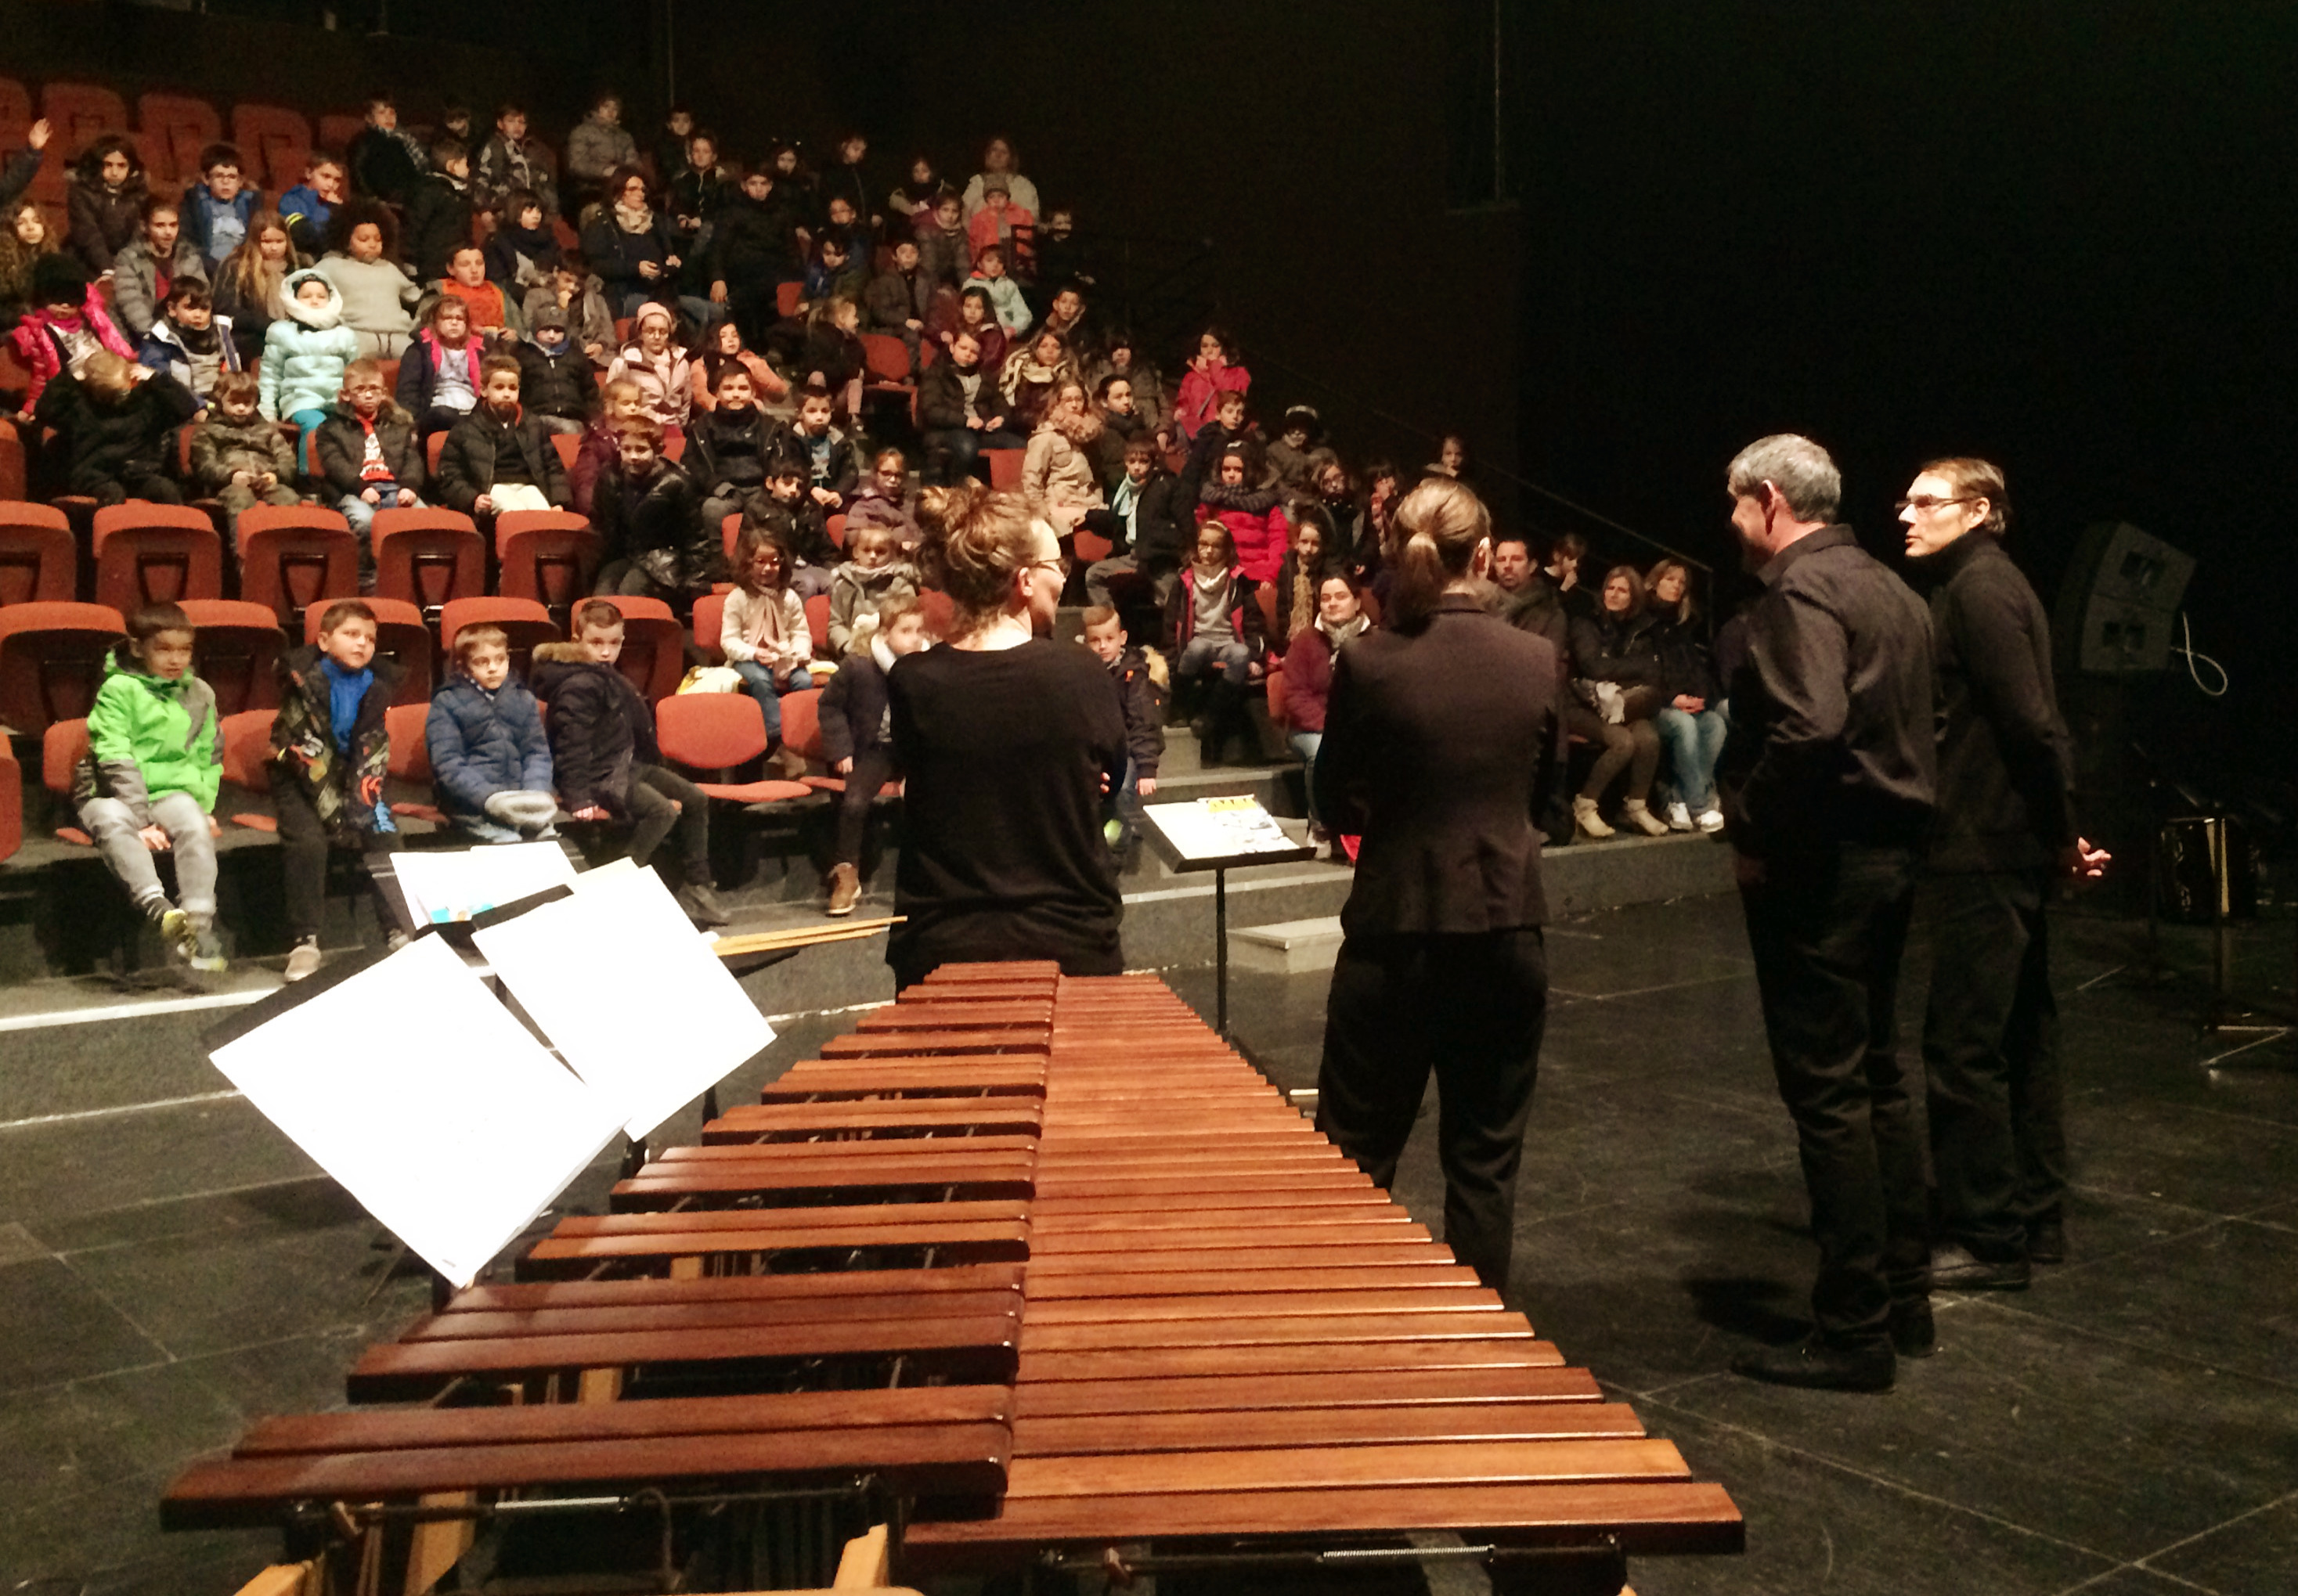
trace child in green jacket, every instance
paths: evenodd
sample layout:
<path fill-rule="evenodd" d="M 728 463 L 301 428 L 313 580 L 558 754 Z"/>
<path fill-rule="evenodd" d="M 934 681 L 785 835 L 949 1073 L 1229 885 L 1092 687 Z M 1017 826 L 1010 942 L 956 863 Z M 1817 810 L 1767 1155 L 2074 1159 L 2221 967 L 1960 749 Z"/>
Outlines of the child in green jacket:
<path fill-rule="evenodd" d="M 213 930 L 217 862 L 211 819 L 220 781 L 221 745 L 214 693 L 192 670 L 194 628 L 178 605 L 161 603 L 137 610 L 128 622 L 129 637 L 106 662 L 106 675 L 88 717 L 89 751 L 76 772 L 72 797 L 81 823 L 138 907 L 162 926 L 173 956 L 197 971 L 219 971 L 227 967 Z M 153 856 L 162 851 L 173 853 L 180 901 L 171 905 L 160 882 Z"/>

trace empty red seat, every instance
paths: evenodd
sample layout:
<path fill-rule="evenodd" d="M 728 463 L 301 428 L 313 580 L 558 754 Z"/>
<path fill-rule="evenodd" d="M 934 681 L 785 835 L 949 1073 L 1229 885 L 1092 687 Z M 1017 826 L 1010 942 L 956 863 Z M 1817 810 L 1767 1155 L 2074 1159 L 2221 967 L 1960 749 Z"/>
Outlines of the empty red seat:
<path fill-rule="evenodd" d="M 451 661 L 455 640 L 465 627 L 489 623 L 501 628 L 507 635 L 514 670 L 523 679 L 528 674 L 533 649 L 543 643 L 562 640 L 563 634 L 542 605 L 533 599 L 481 596 L 449 601 L 441 611 L 439 635 L 443 655 Z"/>
<path fill-rule="evenodd" d="M 804 605 L 806 620 L 815 656 L 824 660 L 835 657 L 829 638 L 831 614 L 830 596 L 826 592 L 806 598 Z"/>
<path fill-rule="evenodd" d="M 24 453 L 21 439 L 13 424 L 0 420 L 0 500 L 21 502 L 27 490 Z M 29 377 L 15 357 L 12 341 L 0 347 L 0 391 L 21 392 Z"/>
<path fill-rule="evenodd" d="M 346 152 L 364 125 L 363 116 L 341 113 L 329 113 L 320 115 L 317 121 L 318 148 L 339 155 Z"/>
<path fill-rule="evenodd" d="M 843 792 L 845 780 L 827 771 L 827 759 L 820 725 L 821 692 L 810 690 L 789 694 L 781 698 L 781 736 L 784 745 L 810 765 L 822 767 L 822 770 L 800 777 L 805 785 L 821 791 Z"/>
<path fill-rule="evenodd" d="M 563 619 L 575 601 L 589 594 L 599 564 L 600 541 L 585 517 L 564 511 L 508 512 L 496 518 L 494 532 L 499 567 L 498 590 L 502 596 L 536 599 Z"/>
<path fill-rule="evenodd" d="M 129 124 L 126 107 L 118 93 L 98 86 L 51 80 L 43 86 L 42 115 L 53 124 L 47 159 L 52 164 L 76 160 L 95 138 L 108 132 L 126 134 Z"/>
<path fill-rule="evenodd" d="M 734 512 L 723 516 L 721 523 L 722 541 L 726 566 L 730 574 L 737 569 L 737 547 L 740 538 L 743 517 L 741 512 Z"/>
<path fill-rule="evenodd" d="M 698 597 L 695 603 L 692 614 L 692 634 L 697 646 L 706 658 L 713 663 L 724 663 L 724 654 L 720 642 L 727 594 L 714 593 Z"/>
<path fill-rule="evenodd" d="M 654 598 L 616 596 L 604 600 L 616 607 L 624 619 L 624 644 L 616 662 L 619 670 L 650 704 L 674 693 L 684 674 L 686 632 L 666 604 Z"/>
<path fill-rule="evenodd" d="M 302 162 L 313 145 L 311 125 L 301 113 L 284 107 L 244 101 L 235 104 L 232 119 L 233 141 L 242 152 L 247 179 L 269 189 L 274 195 L 301 181 Z"/>
<path fill-rule="evenodd" d="M 1109 557 L 1113 547 L 1110 540 L 1095 533 L 1080 528 L 1072 534 L 1072 546 L 1076 558 L 1080 564 L 1089 565 Z"/>
<path fill-rule="evenodd" d="M 294 629 L 306 610 L 316 613 L 332 600 L 356 596 L 359 584 L 359 547 L 347 522 L 338 512 L 312 506 L 257 506 L 242 512 L 236 522 L 236 535 L 243 599 L 270 607 L 283 627 Z"/>
<path fill-rule="evenodd" d="M 847 518 L 843 513 L 828 516 L 825 521 L 825 533 L 833 546 L 842 551 L 845 547 L 845 539 Z"/>
<path fill-rule="evenodd" d="M 205 513 L 191 506 L 133 500 L 122 505 L 102 506 L 95 513 L 93 535 L 96 601 L 128 613 L 145 605 L 222 597 L 222 552 L 220 539 Z"/>
<path fill-rule="evenodd" d="M 40 735 L 56 720 L 86 717 L 102 681 L 104 657 L 125 635 L 125 624 L 118 611 L 107 605 L 65 603 L 26 603 L 0 608 L 0 722 L 22 735 Z"/>
<path fill-rule="evenodd" d="M 389 740 L 388 773 L 393 780 L 421 788 L 425 797 L 396 799 L 390 803 L 393 816 L 420 819 L 439 827 L 448 823 L 445 814 L 430 800 L 433 774 L 427 750 L 427 704 L 400 704 L 386 711 L 386 728 Z"/>
<path fill-rule="evenodd" d="M 59 821 L 78 819 L 70 800 L 77 769 L 90 750 L 90 736 L 85 717 L 53 722 L 42 736 L 42 786 L 52 801 L 51 816 Z M 93 846 L 93 837 L 79 827 L 67 823 L 55 825 L 54 834 L 59 841 L 77 846 Z"/>
<path fill-rule="evenodd" d="M 205 100 L 185 95 L 155 92 L 140 95 L 137 101 L 137 144 L 149 176 L 156 188 L 161 185 L 186 185 L 198 179 L 198 157 L 203 147 L 221 141 L 223 122 L 213 106 Z M 260 169 L 247 169 L 259 157 L 243 144 L 243 174 L 250 182 L 261 185 L 264 177 Z"/>
<path fill-rule="evenodd" d="M 377 510 L 373 521 L 372 545 L 376 571 L 376 590 L 381 595 L 414 603 L 431 617 L 453 600 L 483 596 L 485 592 L 485 547 L 472 518 L 452 510 L 432 508 Z"/>
<path fill-rule="evenodd" d="M 795 316 L 803 295 L 804 284 L 798 282 L 783 282 L 777 286 L 777 312 L 781 317 L 788 318 Z"/>
<path fill-rule="evenodd" d="M 195 629 L 194 670 L 215 691 L 219 716 L 252 710 L 276 708 L 279 702 L 277 662 L 286 646 L 286 637 L 269 606 L 245 601 L 211 599 L 187 601 L 182 605 Z"/>
<path fill-rule="evenodd" d="M 219 724 L 223 783 L 250 795 L 268 795 L 269 786 L 270 740 L 277 712 L 263 708 L 222 717 Z M 251 829 L 276 832 L 277 823 L 271 816 L 257 811 L 235 810 L 229 817 L 234 824 Z M 219 796 L 219 813 L 223 810 L 224 797 Z"/>
<path fill-rule="evenodd" d="M 75 595 L 78 555 L 67 520 L 61 512 L 46 506 L 15 500 L 0 502 L 0 606 L 35 602 L 69 602 Z"/>
<path fill-rule="evenodd" d="M 0 742 L 0 861 L 4 861 L 21 850 L 22 839 L 22 772 L 20 765 L 4 742 Z"/>
<path fill-rule="evenodd" d="M 860 334 L 865 359 L 865 393 L 897 397 L 905 401 L 913 427 L 915 424 L 918 388 L 911 374 L 911 362 L 907 346 L 901 338 L 887 333 L 864 333 Z"/>
<path fill-rule="evenodd" d="M 1001 491 L 1020 491 L 1022 481 L 1022 467 L 1026 453 L 1022 448 L 988 448 L 980 451 L 980 458 L 988 465 L 990 488 Z"/>
<path fill-rule="evenodd" d="M 729 776 L 762 759 L 769 747 L 762 712 L 756 699 L 746 692 L 728 694 L 691 694 L 671 696 L 656 704 L 657 745 L 665 759 L 696 771 Z M 709 796 L 744 804 L 784 802 L 810 796 L 814 790 L 800 782 L 764 779 L 698 781 L 697 785 Z"/>
<path fill-rule="evenodd" d="M 435 679 L 434 642 L 418 608 L 407 601 L 371 596 L 363 599 L 376 618 L 377 638 L 376 657 L 393 659 L 403 670 L 402 680 L 393 698 L 394 704 L 427 704 Z M 316 645 L 325 606 L 308 608 L 303 618 L 303 641 Z"/>

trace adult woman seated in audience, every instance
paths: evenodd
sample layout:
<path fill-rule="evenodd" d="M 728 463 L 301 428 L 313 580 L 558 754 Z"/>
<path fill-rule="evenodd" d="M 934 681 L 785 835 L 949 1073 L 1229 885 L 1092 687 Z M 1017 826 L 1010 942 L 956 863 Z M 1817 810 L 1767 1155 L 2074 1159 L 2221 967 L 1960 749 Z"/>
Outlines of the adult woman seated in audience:
<path fill-rule="evenodd" d="M 1194 440 L 1199 431 L 1216 416 L 1220 398 L 1226 392 L 1247 393 L 1252 383 L 1251 373 L 1241 362 L 1236 345 L 1223 330 L 1209 326 L 1201 335 L 1197 353 L 1190 361 L 1177 392 L 1175 416 L 1185 436 Z"/>
<path fill-rule="evenodd" d="M 986 290 L 969 287 L 955 296 L 937 295 L 930 310 L 927 335 L 946 353 L 960 333 L 971 336 L 975 341 L 978 364 L 988 373 L 994 388 L 1003 376 L 1008 341 Z"/>
<path fill-rule="evenodd" d="M 1284 687 L 1288 744 L 1305 761 L 1311 839 L 1320 858 L 1331 858 L 1333 839 L 1324 826 L 1316 796 L 1315 767 L 1323 736 L 1334 662 L 1344 646 L 1370 629 L 1362 611 L 1360 586 L 1347 572 L 1335 569 L 1315 583 L 1314 620 L 1294 634 L 1284 654 Z"/>
<path fill-rule="evenodd" d="M 1276 578 L 1274 632 L 1270 640 L 1273 652 L 1285 652 L 1293 638 L 1313 625 L 1318 612 L 1318 595 L 1324 576 L 1341 568 L 1339 558 L 1327 553 L 1335 547 L 1328 519 L 1320 506 L 1303 501 L 1294 505 L 1290 547 L 1286 549 Z"/>
<path fill-rule="evenodd" d="M 1575 696 L 1595 714 L 1602 728 L 1603 752 L 1573 805 L 1580 833 L 1599 840 L 1615 834 L 1598 814 L 1600 801 L 1624 764 L 1628 777 L 1621 809 L 1626 824 L 1647 835 L 1666 835 L 1668 827 L 1649 810 L 1648 796 L 1657 767 L 1660 745 L 1652 717 L 1661 703 L 1661 667 L 1641 575 L 1624 564 L 1608 572 L 1602 588 L 1601 608 L 1594 618 L 1576 617 L 1571 623 Z M 1581 723 L 1571 723 L 1569 730 L 1582 731 Z"/>
<path fill-rule="evenodd" d="M 1033 218 L 1042 214 L 1038 193 L 1032 181 L 1020 173 L 1017 158 L 1009 139 L 996 136 L 988 142 L 983 154 L 983 169 L 970 179 L 962 196 L 963 217 L 970 223 L 987 202 L 987 180 L 993 173 L 1005 179 L 1010 205 L 1028 211 Z"/>
<path fill-rule="evenodd" d="M 1724 827 L 1713 776 L 1728 730 L 1720 688 L 1707 644 L 1699 633 L 1688 567 L 1681 561 L 1664 559 L 1653 566 L 1647 579 L 1654 640 L 1660 663 L 1660 690 L 1663 701 L 1654 721 L 1667 758 L 1667 823 L 1671 830 L 1715 832 Z"/>
<path fill-rule="evenodd" d="M 1122 784 L 1128 754 L 1125 719 L 1106 669 L 1089 651 L 1051 640 L 1063 581 L 1058 547 L 1020 498 L 964 483 L 924 490 L 919 506 L 927 579 L 953 599 L 955 613 L 949 644 L 898 659 L 886 678 L 894 762 L 905 773 L 905 835 L 896 886 L 896 913 L 907 917 L 889 936 L 888 958 L 897 988 L 912 985 L 945 961 L 1054 958 L 1067 975 L 1118 975 L 1122 969 L 1120 890 L 1103 829 L 1107 795 Z"/>
<path fill-rule="evenodd" d="M 1022 489 L 1032 514 L 1052 525 L 1066 548 L 1071 534 L 1095 511 L 1106 515 L 1105 499 L 1093 468 L 1090 447 L 1104 429 L 1101 420 L 1093 413 L 1081 382 L 1072 377 L 1062 381 L 1029 440 L 1022 471 Z"/>
<path fill-rule="evenodd" d="M 1121 377 L 1131 385 L 1135 412 L 1154 436 L 1161 455 L 1174 446 L 1173 419 L 1168 390 L 1156 366 L 1136 347 L 1131 332 L 1120 328 L 1110 333 L 1099 354 L 1083 363 L 1083 371 L 1089 391 L 1097 392 L 1103 381 L 1112 376 Z"/>
<path fill-rule="evenodd" d="M 316 268 L 335 287 L 343 302 L 343 324 L 359 335 L 361 355 L 380 359 L 399 358 L 407 350 L 415 327 L 411 310 L 422 297 L 422 289 L 396 266 L 397 242 L 395 216 L 389 208 L 369 199 L 354 199 L 337 208 L 329 223 L 329 250 Z"/>
<path fill-rule="evenodd" d="M 930 481 L 952 481 L 975 473 L 982 449 L 1025 448 L 1027 440 L 1010 428 L 994 374 L 981 360 L 977 332 L 962 329 L 953 339 L 946 356 L 929 367 L 921 378 L 918 415 L 927 454 L 925 474 Z"/>
<path fill-rule="evenodd" d="M 289 227 L 277 213 L 262 212 L 251 220 L 246 239 L 220 263 L 212 289 L 215 313 L 229 318 L 232 337 L 244 364 L 259 363 L 269 324 L 285 315 L 283 282 L 287 273 L 296 268 Z"/>
<path fill-rule="evenodd" d="M 719 373 L 729 365 L 739 365 L 751 374 L 755 398 L 761 407 L 789 409 L 789 384 L 763 357 L 747 347 L 737 323 L 730 318 L 708 332 L 702 341 L 700 358 L 693 363 L 691 375 L 691 401 L 694 411 L 706 414 L 715 409 Z"/>
<path fill-rule="evenodd" d="M 1083 388 L 1083 377 L 1059 333 L 1041 333 L 1026 344 L 1013 349 L 1004 364 L 998 385 L 1016 430 L 1034 429 L 1046 413 L 1057 389 L 1072 382 Z"/>
<path fill-rule="evenodd" d="M 1252 455 L 1248 447 L 1240 443 L 1224 449 L 1218 460 L 1215 477 L 1200 489 L 1201 513 L 1215 516 L 1235 539 L 1237 563 L 1245 577 L 1255 583 L 1272 582 L 1278 574 L 1287 546 L 1287 522 L 1276 489 L 1250 486 Z"/>
<path fill-rule="evenodd" d="M 649 299 L 671 300 L 676 291 L 676 276 L 682 263 L 675 231 L 669 218 L 651 202 L 651 191 L 645 177 L 634 166 L 619 167 L 609 178 L 608 202 L 582 235 L 583 251 L 620 317 L 634 316 Z M 723 309 L 707 298 L 679 293 L 674 301 L 698 325 L 715 321 Z"/>
<path fill-rule="evenodd" d="M 83 152 L 72 169 L 67 196 L 70 248 L 96 276 L 112 273 L 114 256 L 140 235 L 143 203 L 149 192 L 142 163 L 132 142 L 121 134 L 102 136 Z"/>

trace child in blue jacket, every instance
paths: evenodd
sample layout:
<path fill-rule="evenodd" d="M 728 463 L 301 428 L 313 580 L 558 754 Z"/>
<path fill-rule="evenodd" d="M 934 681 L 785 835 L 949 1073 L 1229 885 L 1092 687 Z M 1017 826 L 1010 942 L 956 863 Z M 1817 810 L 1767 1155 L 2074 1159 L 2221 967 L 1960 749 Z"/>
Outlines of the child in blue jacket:
<path fill-rule="evenodd" d="M 463 627 L 453 642 L 456 670 L 432 697 L 426 725 L 426 740 L 438 804 L 454 824 L 485 843 L 512 843 L 555 836 L 554 770 L 537 699 L 511 676 L 508 637 L 501 629 L 488 623 Z"/>

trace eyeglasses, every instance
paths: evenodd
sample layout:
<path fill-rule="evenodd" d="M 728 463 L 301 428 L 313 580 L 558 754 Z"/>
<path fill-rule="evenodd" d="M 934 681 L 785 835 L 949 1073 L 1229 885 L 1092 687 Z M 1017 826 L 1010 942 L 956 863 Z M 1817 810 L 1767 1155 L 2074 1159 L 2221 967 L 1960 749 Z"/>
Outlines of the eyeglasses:
<path fill-rule="evenodd" d="M 1972 502 L 1970 498 L 1943 498 L 1921 494 L 1896 501 L 1894 508 L 1897 513 L 1903 514 L 1911 508 L 1924 514 L 1951 505 L 1959 505 Z"/>

